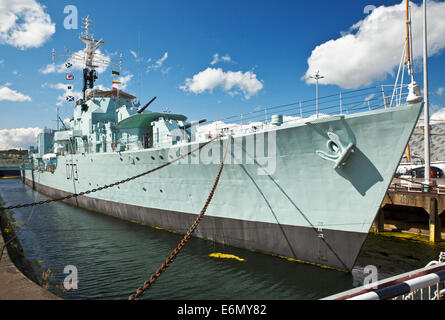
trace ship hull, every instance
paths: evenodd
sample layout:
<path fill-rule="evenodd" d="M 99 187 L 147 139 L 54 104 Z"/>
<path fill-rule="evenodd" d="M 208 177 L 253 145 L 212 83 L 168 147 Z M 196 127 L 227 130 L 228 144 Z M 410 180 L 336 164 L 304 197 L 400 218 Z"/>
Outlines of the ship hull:
<path fill-rule="evenodd" d="M 222 175 L 214 197 L 194 235 L 227 244 L 345 270 L 351 270 L 375 217 L 421 111 L 421 103 L 359 114 L 325 118 L 306 123 L 283 126 L 264 134 L 256 133 L 233 137 Z M 187 231 L 204 204 L 217 173 L 223 150 L 229 137 L 215 142 L 195 159 L 191 155 L 178 163 L 114 187 L 68 200 L 73 204 L 120 218 L 183 233 Z M 172 147 L 136 151 L 59 156 L 56 170 L 52 172 L 24 171 L 24 179 L 27 184 L 52 197 L 59 197 L 88 190 L 124 179 L 157 167 L 172 158 Z M 193 144 L 187 151 L 199 145 Z"/>

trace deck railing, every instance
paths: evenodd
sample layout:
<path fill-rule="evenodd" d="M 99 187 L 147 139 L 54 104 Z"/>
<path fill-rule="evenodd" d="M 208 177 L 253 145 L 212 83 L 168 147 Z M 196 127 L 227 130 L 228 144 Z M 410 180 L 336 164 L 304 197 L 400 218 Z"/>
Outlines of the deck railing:
<path fill-rule="evenodd" d="M 250 112 L 223 118 L 207 121 L 203 132 L 209 139 L 215 135 L 227 132 L 231 134 L 242 134 L 260 130 L 267 127 L 271 124 L 273 115 L 279 115 L 283 116 L 283 124 L 294 122 L 303 122 L 311 119 L 337 115 L 343 115 L 394 107 L 405 103 L 408 93 L 408 85 L 399 86 L 394 88 L 394 85 L 382 85 L 362 89 L 342 92 L 318 98 L 318 104 L 316 98 L 285 104 L 263 108 Z"/>
<path fill-rule="evenodd" d="M 441 252 L 438 260 L 429 262 L 424 268 L 419 269 L 366 285 L 331 296 L 325 298 L 322 300 L 443 300 L 445 297 L 445 252 Z"/>
<path fill-rule="evenodd" d="M 398 191 L 421 192 L 425 192 L 427 189 L 429 193 L 445 194 L 445 178 L 429 178 L 429 185 L 427 186 L 424 181 L 424 178 L 411 178 L 395 177 L 392 181 L 389 189 L 393 191 Z"/>

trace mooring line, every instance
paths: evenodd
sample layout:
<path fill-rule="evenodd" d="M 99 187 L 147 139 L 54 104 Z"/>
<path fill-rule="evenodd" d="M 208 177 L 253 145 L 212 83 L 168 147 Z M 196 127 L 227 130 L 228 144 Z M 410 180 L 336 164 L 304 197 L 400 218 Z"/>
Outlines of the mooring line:
<path fill-rule="evenodd" d="M 223 169 L 227 151 L 230 147 L 231 136 L 229 135 L 227 139 L 227 143 L 219 169 L 211 190 L 204 205 L 199 214 L 192 225 L 187 233 L 180 242 L 176 248 L 172 251 L 170 255 L 154 273 L 150 276 L 149 280 L 145 281 L 143 285 L 137 289 L 135 293 L 129 296 L 128 300 L 137 300 L 144 295 L 147 290 L 150 289 L 153 284 L 173 261 L 184 246 L 188 241 L 194 231 L 198 225 L 202 217 L 205 213 L 212 199 L 220 178 Z"/>
<path fill-rule="evenodd" d="M 72 194 L 67 196 L 58 198 L 45 200 L 37 202 L 30 203 L 11 206 L 5 207 L 0 207 L 0 210 L 7 210 L 40 205 L 48 203 L 66 200 L 73 198 L 75 198 L 99 191 L 122 184 L 129 181 L 133 180 L 151 173 L 163 168 L 180 160 L 201 149 L 215 140 L 220 138 L 220 136 L 217 136 L 212 139 L 208 141 L 187 153 L 173 160 L 167 162 L 157 167 L 142 173 L 123 180 L 106 185 L 86 191 Z"/>

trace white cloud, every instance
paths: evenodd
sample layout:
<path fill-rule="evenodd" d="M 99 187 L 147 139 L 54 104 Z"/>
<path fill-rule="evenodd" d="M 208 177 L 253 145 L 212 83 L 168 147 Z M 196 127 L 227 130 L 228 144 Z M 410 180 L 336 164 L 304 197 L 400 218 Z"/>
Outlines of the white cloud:
<path fill-rule="evenodd" d="M 371 94 L 367 96 L 364 100 L 364 102 L 367 102 L 372 100 L 375 96 L 375 94 Z"/>
<path fill-rule="evenodd" d="M 219 55 L 220 54 L 216 53 L 213 55 L 213 60 L 209 63 L 212 65 L 216 64 L 219 60 Z"/>
<path fill-rule="evenodd" d="M 40 86 L 42 86 L 42 88 L 46 88 L 46 87 L 54 89 L 65 90 L 67 89 L 67 85 L 63 83 L 52 84 L 44 83 Z"/>
<path fill-rule="evenodd" d="M 67 97 L 70 96 L 74 97 L 74 101 L 76 101 L 81 98 L 83 97 L 83 96 L 82 92 L 77 91 L 73 91 L 74 87 L 72 84 L 67 84 L 63 83 L 51 84 L 45 83 L 41 86 L 44 88 L 47 87 L 53 89 L 65 91 L 62 94 L 57 97 L 57 101 L 56 106 L 61 106 L 64 104 L 63 103 L 67 102 Z M 71 86 L 71 89 L 69 89 L 69 86 Z M 68 103 L 72 103 L 74 102 L 70 102 Z"/>
<path fill-rule="evenodd" d="M 65 68 L 63 63 L 57 66 L 54 64 L 47 64 L 47 65 L 39 70 L 39 72 L 43 74 L 47 74 L 57 72 L 62 73 L 60 72 L 65 72 L 63 68 Z"/>
<path fill-rule="evenodd" d="M 23 50 L 28 48 L 39 47 L 49 39 L 55 32 L 55 23 L 51 22 L 51 17 L 44 11 L 44 7 L 35 0 L 0 0 L 0 43 L 7 44 Z"/>
<path fill-rule="evenodd" d="M 436 112 L 431 115 L 430 120 L 432 123 L 437 122 L 445 122 L 445 108 L 441 108 Z"/>
<path fill-rule="evenodd" d="M 222 61 L 227 62 L 228 62 L 232 61 L 229 55 L 227 53 L 226 55 L 221 57 Z"/>
<path fill-rule="evenodd" d="M 155 63 L 158 65 L 162 66 L 163 62 L 168 58 L 168 52 L 165 52 L 162 58 L 161 58 Z"/>
<path fill-rule="evenodd" d="M 84 65 L 83 64 L 83 54 L 85 49 L 83 49 L 73 53 L 69 59 L 65 62 L 58 64 L 48 64 L 40 69 L 39 72 L 43 74 L 58 73 L 70 73 L 74 70 L 83 70 Z M 111 57 L 105 55 L 98 49 L 92 62 L 99 67 L 96 68 L 97 73 L 101 74 L 106 71 L 111 62 Z M 70 63 L 73 65 L 69 68 L 66 68 L 66 63 Z"/>
<path fill-rule="evenodd" d="M 153 64 L 147 67 L 147 72 L 151 72 L 149 71 L 154 70 L 161 68 L 163 64 L 168 57 L 168 52 L 165 52 L 164 55 Z M 147 62 L 151 62 L 151 58 L 147 60 Z"/>
<path fill-rule="evenodd" d="M 170 65 L 169 67 L 162 69 L 161 72 L 162 74 L 167 75 L 172 68 Z"/>
<path fill-rule="evenodd" d="M 132 54 L 135 59 L 139 58 L 138 57 L 137 53 L 134 51 L 130 49 L 131 50 L 129 50 L 131 54 Z"/>
<path fill-rule="evenodd" d="M 218 53 L 216 53 L 213 55 L 213 59 L 210 63 L 211 65 L 215 65 L 217 63 L 222 61 L 223 62 L 232 62 L 231 57 L 227 54 L 221 57 L 220 57 Z"/>
<path fill-rule="evenodd" d="M 341 37 L 335 40 L 330 40 L 316 47 L 308 59 L 308 69 L 302 78 L 308 83 L 314 83 L 314 79 L 308 78 L 318 70 L 325 78 L 321 80 L 319 84 L 332 84 L 349 89 L 371 84 L 375 81 L 382 81 L 389 75 L 393 75 L 400 62 L 406 35 L 405 12 L 405 0 L 400 4 L 386 7 L 381 6 L 373 10 L 365 19 L 358 22 L 352 26 L 348 33 L 343 33 Z M 428 1 L 428 52 L 430 56 L 440 54 L 445 47 L 445 2 Z M 417 59 L 423 56 L 423 29 L 422 6 L 411 2 L 412 12 L 413 44 L 413 56 Z"/>
<path fill-rule="evenodd" d="M 445 91 L 445 87 L 441 87 L 439 88 L 438 88 L 436 93 L 440 96 L 442 96 Z"/>
<path fill-rule="evenodd" d="M 0 129 L 0 150 L 16 149 L 20 148 L 22 149 L 26 149 L 30 146 L 36 145 L 37 136 L 42 130 L 39 128 L 17 128 L 13 129 Z"/>
<path fill-rule="evenodd" d="M 32 99 L 28 96 L 18 92 L 15 90 L 11 89 L 8 87 L 9 83 L 4 86 L 0 87 L 0 101 L 4 100 L 18 102 L 31 101 Z"/>
<path fill-rule="evenodd" d="M 221 68 L 210 68 L 210 67 L 196 74 L 191 78 L 187 78 L 184 85 L 179 87 L 184 91 L 192 92 L 198 94 L 208 91 L 212 92 L 215 88 L 219 87 L 230 95 L 232 96 L 242 93 L 246 99 L 248 99 L 259 92 L 263 87 L 263 83 L 257 79 L 257 75 L 250 71 L 245 72 L 239 71 L 235 72 L 231 71 L 224 72 Z"/>
<path fill-rule="evenodd" d="M 110 88 L 103 86 L 105 85 L 99 84 L 95 84 L 94 89 L 96 90 L 107 91 L 111 90 Z"/>

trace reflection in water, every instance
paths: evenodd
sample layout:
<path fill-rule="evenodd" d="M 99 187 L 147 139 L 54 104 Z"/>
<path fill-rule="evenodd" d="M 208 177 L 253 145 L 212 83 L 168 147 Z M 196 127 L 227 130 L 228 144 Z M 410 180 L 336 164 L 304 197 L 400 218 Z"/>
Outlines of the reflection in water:
<path fill-rule="evenodd" d="M 377 265 L 380 279 L 418 268 L 437 258 L 441 248 L 427 244 L 378 236 L 370 234 L 364 246 L 352 273 L 341 272 L 300 263 L 273 256 L 227 246 L 209 241 L 192 238 L 172 264 L 143 299 L 282 299 L 319 299 L 359 285 L 363 282 L 363 268 L 367 265 Z M 15 218 L 20 226 L 18 233 L 27 257 L 40 262 L 40 272 L 50 269 L 54 281 L 60 286 L 67 275 L 63 271 L 65 266 L 72 265 L 78 269 L 78 289 L 64 292 L 55 291 L 65 299 L 127 299 L 161 264 L 181 239 L 182 235 L 135 224 L 104 215 L 80 209 L 61 203 L 53 203 L 35 207 L 15 210 Z M 45 197 L 22 184 L 19 179 L 0 180 L 0 197 L 9 205 L 45 199 Z M 216 259 L 208 255 L 216 252 L 233 255 L 245 260 L 229 259 Z"/>

